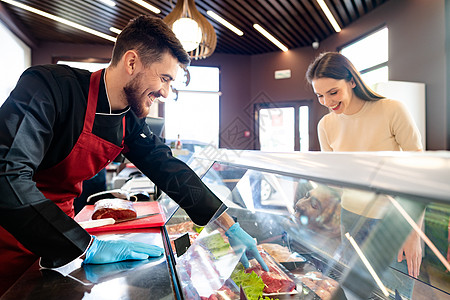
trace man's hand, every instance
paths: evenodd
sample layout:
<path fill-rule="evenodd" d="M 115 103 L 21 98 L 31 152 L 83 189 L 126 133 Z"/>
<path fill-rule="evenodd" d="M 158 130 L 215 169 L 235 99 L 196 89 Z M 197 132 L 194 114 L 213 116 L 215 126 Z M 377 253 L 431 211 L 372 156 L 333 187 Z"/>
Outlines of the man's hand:
<path fill-rule="evenodd" d="M 420 268 L 422 260 L 422 249 L 419 235 L 413 231 L 408 237 L 399 252 L 397 259 L 400 263 L 403 259 L 403 253 L 407 261 L 408 271 L 409 275 L 417 278 L 419 275 Z"/>
<path fill-rule="evenodd" d="M 110 263 L 127 260 L 144 260 L 150 257 L 160 257 L 163 253 L 163 249 L 157 246 L 143 243 L 123 240 L 100 240 L 93 236 L 93 242 L 86 252 L 86 257 L 84 260 L 84 264 L 101 264 Z"/>
<path fill-rule="evenodd" d="M 240 227 L 239 223 L 234 223 L 225 233 L 229 240 L 230 245 L 234 248 L 241 249 L 245 250 L 241 258 L 241 262 L 246 269 L 250 266 L 246 253 L 251 255 L 259 262 L 261 266 L 265 271 L 269 271 L 269 269 L 259 253 L 259 252 L 256 246 L 256 243 L 253 238 Z"/>

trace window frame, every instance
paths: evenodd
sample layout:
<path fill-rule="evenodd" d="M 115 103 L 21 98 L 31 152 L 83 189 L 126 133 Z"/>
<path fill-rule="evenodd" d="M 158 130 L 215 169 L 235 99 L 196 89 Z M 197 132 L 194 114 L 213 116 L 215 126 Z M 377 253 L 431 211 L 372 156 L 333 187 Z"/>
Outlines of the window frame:
<path fill-rule="evenodd" d="M 373 34 L 386 28 L 389 30 L 388 26 L 384 22 L 382 25 L 378 26 L 354 39 L 349 42 L 337 47 L 337 52 L 342 53 L 342 50 L 366 38 Z M 389 70 L 389 58 L 388 56 L 388 60 L 384 62 L 370 67 L 362 70 L 358 70 L 361 75 L 377 70 L 383 67 L 388 67 Z"/>
<path fill-rule="evenodd" d="M 221 140 L 220 136 L 221 130 L 221 106 L 222 102 L 221 81 L 221 67 L 216 65 L 192 65 L 187 67 L 187 79 L 190 83 L 190 76 L 189 67 L 202 68 L 214 68 L 218 69 L 218 91 L 204 90 L 191 90 L 187 88 L 176 88 L 176 95 L 175 99 L 167 99 L 159 103 L 159 116 L 166 120 L 167 111 L 166 106 L 166 101 L 178 101 L 178 96 L 184 93 L 189 94 L 196 93 L 205 94 L 212 94 L 218 96 L 218 122 L 217 143 L 217 147 L 221 148 Z M 164 138 L 171 139 L 166 136 L 164 131 Z M 181 137 L 182 142 L 184 137 Z"/>
<path fill-rule="evenodd" d="M 300 143 L 299 112 L 301 106 L 308 106 L 308 129 L 309 147 L 308 151 L 310 151 L 312 143 L 312 135 L 311 130 L 314 125 L 312 119 L 313 99 L 305 99 L 301 100 L 292 101 L 276 102 L 277 103 L 269 102 L 262 102 L 254 104 L 254 131 L 255 135 L 254 144 L 254 150 L 261 150 L 259 129 L 260 131 L 260 124 L 259 109 L 282 108 L 286 108 L 290 107 L 294 108 L 294 151 L 300 151 Z"/>

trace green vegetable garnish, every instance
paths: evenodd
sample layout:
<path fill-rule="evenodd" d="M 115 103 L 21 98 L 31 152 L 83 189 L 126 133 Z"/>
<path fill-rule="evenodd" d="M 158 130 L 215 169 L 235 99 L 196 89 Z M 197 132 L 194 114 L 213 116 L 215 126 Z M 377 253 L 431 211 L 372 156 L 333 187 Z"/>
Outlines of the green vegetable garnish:
<path fill-rule="evenodd" d="M 214 232 L 209 235 L 203 238 L 202 241 L 206 247 L 213 255 L 216 259 L 218 259 L 225 255 L 229 253 L 230 247 L 230 245 L 224 241 L 224 240 L 219 232 L 214 233 Z"/>
<path fill-rule="evenodd" d="M 195 224 L 193 226 L 194 231 L 197 231 L 195 232 L 200 233 L 203 229 L 204 227 L 203 226 L 199 226 Z"/>
<path fill-rule="evenodd" d="M 263 290 L 265 286 L 264 282 L 262 280 L 256 273 L 252 271 L 251 273 L 246 273 L 244 268 L 240 263 L 235 269 L 231 275 L 231 279 L 235 282 L 238 287 L 241 285 L 246 295 L 249 300 L 279 300 L 277 299 L 272 299 L 268 297 L 263 297 Z"/>

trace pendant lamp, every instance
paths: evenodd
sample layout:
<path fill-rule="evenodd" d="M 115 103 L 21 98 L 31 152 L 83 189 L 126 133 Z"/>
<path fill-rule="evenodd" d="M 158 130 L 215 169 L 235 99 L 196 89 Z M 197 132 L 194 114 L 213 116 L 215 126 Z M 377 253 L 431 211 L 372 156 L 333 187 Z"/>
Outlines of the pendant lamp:
<path fill-rule="evenodd" d="M 194 0 L 178 0 L 173 11 L 168 14 L 163 20 L 173 31 L 182 44 L 186 52 L 190 55 L 191 59 L 202 59 L 211 56 L 215 50 L 217 39 L 216 34 L 213 27 L 203 15 L 196 9 Z"/>

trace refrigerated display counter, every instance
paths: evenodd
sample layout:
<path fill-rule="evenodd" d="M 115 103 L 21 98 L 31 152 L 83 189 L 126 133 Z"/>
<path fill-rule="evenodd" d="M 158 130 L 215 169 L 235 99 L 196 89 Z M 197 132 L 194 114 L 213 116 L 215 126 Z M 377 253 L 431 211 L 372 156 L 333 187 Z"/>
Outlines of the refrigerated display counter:
<path fill-rule="evenodd" d="M 450 181 L 450 154 L 445 152 L 408 153 L 404 152 L 350 153 L 266 153 L 258 151 L 220 150 L 210 151 L 206 148 L 190 160 L 189 164 L 211 190 L 217 194 L 225 204 L 205 227 L 197 227 L 174 202 L 164 194 L 158 200 L 165 213 L 167 222 L 162 227 L 111 232 L 99 234 L 100 238 L 123 238 L 156 244 L 165 248 L 165 255 L 156 259 L 93 266 L 79 265 L 65 271 L 39 270 L 37 265 L 30 269 L 1 299 L 157 299 L 240 299 L 241 287 L 250 299 L 428 299 L 450 299 L 449 253 Z M 240 262 L 244 250 L 229 245 L 227 235 L 216 219 L 225 212 L 232 216 L 248 234 L 256 240 L 260 252 L 271 269 L 265 273 L 254 260 L 250 260 L 251 269 L 260 276 L 252 277 L 245 272 Z"/>
<path fill-rule="evenodd" d="M 311 152 L 305 153 L 270 153 L 258 151 L 215 150 L 198 153 L 190 163 L 204 181 L 221 199 L 227 207 L 227 212 L 256 240 L 262 251 L 270 256 L 295 283 L 295 290 L 290 293 L 279 293 L 269 297 L 283 299 L 450 299 L 449 231 L 450 205 L 450 153 L 443 152 L 410 153 L 406 152 L 336 153 Z M 199 285 L 194 278 L 190 284 L 181 282 L 180 286 L 190 286 L 188 299 L 205 298 L 211 297 L 210 290 L 203 289 L 196 295 L 191 288 Z M 230 286 L 226 278 L 222 278 L 221 283 Z M 239 288 L 232 295 L 238 300 Z M 215 292 L 215 296 L 220 299 L 220 293 Z M 273 284 L 269 275 L 268 284 Z M 220 264 L 213 260 L 214 266 Z"/>

